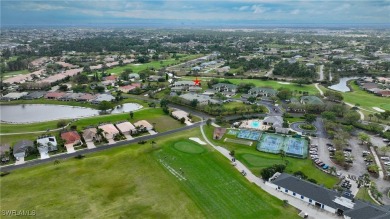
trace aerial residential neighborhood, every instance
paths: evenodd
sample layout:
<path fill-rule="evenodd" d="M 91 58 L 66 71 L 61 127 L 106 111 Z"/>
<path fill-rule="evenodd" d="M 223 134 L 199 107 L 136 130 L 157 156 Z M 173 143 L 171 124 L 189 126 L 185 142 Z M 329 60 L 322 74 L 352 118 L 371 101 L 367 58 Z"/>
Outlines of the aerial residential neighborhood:
<path fill-rule="evenodd" d="M 390 219 L 390 32 L 388 20 L 389 3 L 385 1 L 254 1 L 46 1 L 2 1 L 2 24 L 0 36 L 0 120 L 0 206 L 1 218 L 25 217 L 44 218 L 243 218 Z"/>

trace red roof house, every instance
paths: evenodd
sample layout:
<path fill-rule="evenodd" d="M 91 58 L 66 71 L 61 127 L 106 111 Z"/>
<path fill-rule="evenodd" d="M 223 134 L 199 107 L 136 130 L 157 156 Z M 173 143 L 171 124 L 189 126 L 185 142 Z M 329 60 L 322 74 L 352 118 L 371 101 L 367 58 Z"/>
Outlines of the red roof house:
<path fill-rule="evenodd" d="M 65 132 L 61 133 L 61 139 L 65 140 L 66 143 L 64 144 L 75 144 L 80 143 L 81 139 L 80 134 L 79 136 L 78 132 L 74 131 L 67 131 L 69 132 Z"/>
<path fill-rule="evenodd" d="M 48 92 L 45 96 L 46 99 L 58 99 L 64 96 L 66 93 L 62 92 Z"/>

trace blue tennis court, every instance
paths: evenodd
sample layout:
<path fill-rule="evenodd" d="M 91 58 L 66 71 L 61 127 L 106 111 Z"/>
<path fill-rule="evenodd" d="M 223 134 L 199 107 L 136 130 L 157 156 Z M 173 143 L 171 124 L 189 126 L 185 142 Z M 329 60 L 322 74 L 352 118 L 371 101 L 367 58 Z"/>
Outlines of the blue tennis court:
<path fill-rule="evenodd" d="M 248 130 L 243 129 L 239 131 L 237 135 L 237 138 L 239 138 L 251 140 L 258 140 L 260 138 L 261 134 L 261 132 Z"/>
<path fill-rule="evenodd" d="M 261 151 L 271 153 L 276 153 L 274 154 L 280 153 L 280 150 L 283 149 L 283 145 L 284 137 L 280 135 L 269 133 L 264 133 L 261 137 L 259 142 L 257 146 L 257 149 Z"/>
<path fill-rule="evenodd" d="M 308 145 L 307 139 L 301 138 L 286 137 L 285 140 L 285 149 L 286 155 L 296 157 L 303 158 L 307 157 Z"/>

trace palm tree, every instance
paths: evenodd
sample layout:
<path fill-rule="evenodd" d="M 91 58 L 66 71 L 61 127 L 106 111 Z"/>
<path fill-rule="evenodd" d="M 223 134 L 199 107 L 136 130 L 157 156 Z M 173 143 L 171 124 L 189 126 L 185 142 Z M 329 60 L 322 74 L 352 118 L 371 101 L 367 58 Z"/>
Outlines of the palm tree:
<path fill-rule="evenodd" d="M 373 114 L 369 114 L 368 117 L 370 118 L 370 122 L 373 116 Z"/>
<path fill-rule="evenodd" d="M 280 151 L 280 155 L 282 159 L 283 161 L 286 155 L 285 151 L 282 149 Z"/>
<path fill-rule="evenodd" d="M 336 167 L 333 166 L 329 168 L 329 172 L 331 175 L 335 175 L 337 170 L 336 171 Z"/>

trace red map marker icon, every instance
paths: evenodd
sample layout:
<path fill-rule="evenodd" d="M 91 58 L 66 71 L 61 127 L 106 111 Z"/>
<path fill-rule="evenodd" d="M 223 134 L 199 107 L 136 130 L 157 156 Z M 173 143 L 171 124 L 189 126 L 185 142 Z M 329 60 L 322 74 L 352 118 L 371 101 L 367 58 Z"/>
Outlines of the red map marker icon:
<path fill-rule="evenodd" d="M 197 78 L 193 81 L 195 84 L 195 86 L 199 86 L 201 81 L 196 77 Z"/>

